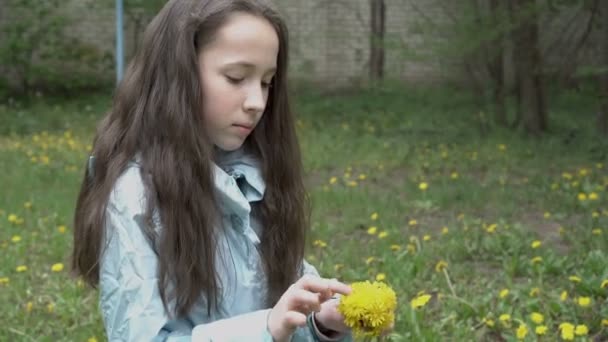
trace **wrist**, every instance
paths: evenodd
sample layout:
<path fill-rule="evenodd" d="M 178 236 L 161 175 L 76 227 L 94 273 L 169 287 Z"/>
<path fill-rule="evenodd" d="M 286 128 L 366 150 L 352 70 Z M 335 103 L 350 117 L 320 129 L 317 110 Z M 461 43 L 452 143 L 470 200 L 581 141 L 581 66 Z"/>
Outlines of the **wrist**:
<path fill-rule="evenodd" d="M 332 329 L 328 328 L 323 324 L 321 320 L 320 321 L 314 311 L 311 315 L 312 321 L 314 325 L 314 326 L 318 331 L 320 333 L 325 336 L 330 338 L 335 336 L 339 334 L 339 332 Z"/>

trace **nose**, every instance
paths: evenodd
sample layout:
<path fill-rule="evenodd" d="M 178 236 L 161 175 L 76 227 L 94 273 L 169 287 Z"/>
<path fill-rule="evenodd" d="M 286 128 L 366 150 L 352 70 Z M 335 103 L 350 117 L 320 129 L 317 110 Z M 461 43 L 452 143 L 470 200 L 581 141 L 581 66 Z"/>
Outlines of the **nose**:
<path fill-rule="evenodd" d="M 265 108 L 267 97 L 267 92 L 263 89 L 261 85 L 253 85 L 248 87 L 246 97 L 244 103 L 243 102 L 244 110 L 248 113 L 257 114 L 263 112 Z"/>

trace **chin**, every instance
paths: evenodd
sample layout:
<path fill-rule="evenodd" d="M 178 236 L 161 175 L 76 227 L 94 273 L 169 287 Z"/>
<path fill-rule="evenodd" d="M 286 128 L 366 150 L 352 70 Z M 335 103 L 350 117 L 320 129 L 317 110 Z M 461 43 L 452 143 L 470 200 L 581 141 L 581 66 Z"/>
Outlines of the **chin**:
<path fill-rule="evenodd" d="M 222 150 L 227 152 L 231 152 L 239 149 L 243 144 L 243 142 L 238 142 L 226 143 L 227 142 L 220 144 L 215 145 Z"/>

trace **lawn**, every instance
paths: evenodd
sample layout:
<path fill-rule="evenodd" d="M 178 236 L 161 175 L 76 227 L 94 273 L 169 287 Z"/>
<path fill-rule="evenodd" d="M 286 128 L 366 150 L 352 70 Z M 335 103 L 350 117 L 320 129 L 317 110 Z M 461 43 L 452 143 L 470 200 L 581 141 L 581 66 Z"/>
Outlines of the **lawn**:
<path fill-rule="evenodd" d="M 505 341 L 608 340 L 608 140 L 594 132 L 594 100 L 581 94 L 562 92 L 551 97 L 551 132 L 540 138 L 528 138 L 512 130 L 500 128 L 482 129 L 490 115 L 479 111 L 468 94 L 448 89 L 420 90 L 390 87 L 380 90 L 323 95 L 310 91 L 298 92 L 295 106 L 299 115 L 298 126 L 313 209 L 312 229 L 307 248 L 307 259 L 318 267 L 322 274 L 349 282 L 368 280 L 386 281 L 397 293 L 399 303 L 392 341 Z M 72 213 L 95 125 L 111 103 L 108 94 L 86 95 L 74 100 L 39 98 L 26 105 L 14 103 L 0 105 L 0 251 L 4 258 L 0 265 L 1 341 L 84 341 L 105 340 L 97 303 L 97 293 L 69 275 L 67 261 L 72 242 Z"/>

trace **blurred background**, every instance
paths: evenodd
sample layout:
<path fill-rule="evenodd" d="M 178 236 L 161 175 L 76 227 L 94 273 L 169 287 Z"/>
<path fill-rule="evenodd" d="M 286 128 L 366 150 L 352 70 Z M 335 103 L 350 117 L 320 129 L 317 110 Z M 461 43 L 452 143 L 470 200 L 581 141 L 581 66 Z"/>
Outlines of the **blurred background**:
<path fill-rule="evenodd" d="M 384 281 L 396 290 L 399 302 L 392 341 L 507 341 L 608 340 L 608 173 L 608 0 L 275 0 L 290 29 L 290 81 L 313 212 L 306 257 L 325 275 L 348 281 Z M 105 339 L 97 304 L 97 293 L 69 274 L 69 256 L 74 206 L 97 122 L 109 111 L 122 60 L 126 66 L 138 48 L 147 24 L 166 2 L 159 0 L 122 0 L 122 25 L 117 26 L 116 0 L 0 0 L 0 254 L 4 255 L 0 267 L 0 341 L 96 341 Z M 122 59 L 117 48 L 117 32 L 122 32 Z"/>

